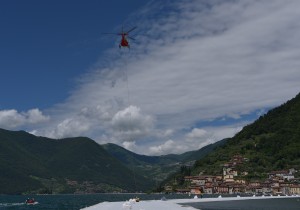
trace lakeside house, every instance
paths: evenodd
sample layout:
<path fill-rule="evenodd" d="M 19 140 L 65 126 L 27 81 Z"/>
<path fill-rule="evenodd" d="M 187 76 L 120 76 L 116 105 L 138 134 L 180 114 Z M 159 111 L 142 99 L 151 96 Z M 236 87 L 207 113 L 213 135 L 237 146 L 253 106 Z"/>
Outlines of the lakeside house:
<path fill-rule="evenodd" d="M 249 173 L 246 171 L 238 171 L 237 167 L 247 161 L 249 160 L 239 155 L 235 155 L 228 163 L 223 164 L 223 174 L 218 176 L 207 175 L 191 176 L 185 176 L 184 179 L 188 187 L 187 189 L 181 189 L 177 192 L 196 194 L 203 194 L 201 193 L 210 194 L 236 194 L 241 193 L 260 194 L 281 195 L 279 194 L 290 195 L 300 195 L 300 180 L 294 177 L 295 169 L 284 170 L 280 171 L 273 171 L 268 174 L 268 178 L 265 180 L 257 180 L 247 181 L 242 177 Z"/>

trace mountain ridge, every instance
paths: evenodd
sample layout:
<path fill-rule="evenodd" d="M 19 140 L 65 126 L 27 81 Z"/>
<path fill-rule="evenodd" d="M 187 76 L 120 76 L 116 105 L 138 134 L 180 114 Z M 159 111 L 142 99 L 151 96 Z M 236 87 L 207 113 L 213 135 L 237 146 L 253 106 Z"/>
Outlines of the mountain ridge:
<path fill-rule="evenodd" d="M 48 193 L 81 193 L 110 192 L 114 191 L 119 192 L 152 190 L 154 182 L 160 182 L 167 178 L 170 174 L 175 173 L 183 165 L 191 161 L 195 161 L 199 155 L 203 156 L 209 152 L 215 146 L 211 144 L 199 150 L 187 152 L 180 155 L 173 154 L 160 156 L 149 156 L 136 154 L 120 146 L 113 144 L 100 145 L 93 140 L 86 137 L 79 137 L 59 139 L 53 139 L 45 137 L 38 137 L 24 131 L 12 131 L 0 129 L 0 165 L 1 169 L 0 180 L 0 194 Z"/>
<path fill-rule="evenodd" d="M 84 193 L 107 192 L 127 192 L 144 191 L 153 188 L 155 182 L 161 182 L 168 177 L 172 180 L 179 178 L 178 183 L 182 183 L 182 177 L 187 174 L 196 175 L 200 173 L 205 174 L 220 174 L 222 170 L 220 166 L 230 160 L 232 156 L 239 154 L 249 159 L 242 170 L 250 172 L 248 178 L 254 178 L 258 179 L 266 175 L 268 171 L 293 167 L 300 170 L 300 93 L 296 97 L 269 111 L 254 122 L 246 126 L 238 133 L 234 137 L 222 140 L 214 144 L 208 145 L 199 150 L 187 152 L 179 155 L 149 156 L 136 154 L 121 147 L 113 144 L 99 145 L 94 140 L 84 137 L 69 138 L 57 140 L 44 137 L 38 137 L 23 131 L 11 131 L 0 129 L 0 194 L 47 193 Z M 196 160 L 192 168 L 186 167 L 187 163 Z M 169 176 L 180 169 L 182 173 Z"/>
<path fill-rule="evenodd" d="M 9 131 L 2 129 L 0 131 L 0 165 L 2 173 L 0 175 L 0 193 L 9 194 L 32 193 L 66 193 L 79 191 L 82 188 L 87 188 L 91 185 L 100 186 L 95 188 L 93 192 L 105 192 L 107 189 L 119 191 L 137 191 L 149 189 L 152 182 L 137 174 L 136 175 L 137 184 L 134 184 L 133 176 L 133 172 L 119 161 L 104 150 L 101 145 L 90 139 L 85 137 L 69 138 L 65 139 L 55 140 L 43 137 L 37 137 L 22 131 Z M 57 189 L 51 189 L 46 183 L 53 182 L 52 185 L 57 185 Z M 68 186 L 68 182 L 74 184 Z"/>
<path fill-rule="evenodd" d="M 297 177 L 300 177 L 300 92 L 292 99 L 286 102 L 281 105 L 270 110 L 265 114 L 261 116 L 254 122 L 246 126 L 232 138 L 229 138 L 225 144 L 217 148 L 206 156 L 196 161 L 195 165 L 189 170 L 184 170 L 176 174 L 166 181 L 170 184 L 172 180 L 177 179 L 178 183 L 184 184 L 183 177 L 187 175 L 197 175 L 201 174 L 210 175 L 222 175 L 222 166 L 226 163 L 230 161 L 233 156 L 240 155 L 248 160 L 245 163 L 238 167 L 239 171 L 246 171 L 248 174 L 242 177 L 246 180 L 258 180 L 265 179 L 271 171 L 282 170 L 286 170 L 292 168 L 298 170 Z"/>
<path fill-rule="evenodd" d="M 193 164 L 193 162 L 202 157 L 203 157 L 217 147 L 224 144 L 228 140 L 226 139 L 220 141 L 213 144 L 206 145 L 206 146 L 200 149 L 179 154 L 172 154 L 156 156 L 148 156 L 134 153 L 120 146 L 110 143 L 103 145 L 104 149 L 113 156 L 118 159 L 126 165 L 132 167 L 145 177 L 149 179 L 153 179 L 157 182 L 161 182 L 165 180 L 169 176 L 174 173 L 181 169 L 180 167 Z"/>

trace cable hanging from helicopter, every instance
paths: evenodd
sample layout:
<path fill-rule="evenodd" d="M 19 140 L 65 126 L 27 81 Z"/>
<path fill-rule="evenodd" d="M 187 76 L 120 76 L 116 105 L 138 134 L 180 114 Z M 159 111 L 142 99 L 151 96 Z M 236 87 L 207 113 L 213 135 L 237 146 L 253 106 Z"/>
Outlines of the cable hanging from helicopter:
<path fill-rule="evenodd" d="M 122 25 L 122 31 L 118 33 L 104 33 L 102 34 L 115 35 L 121 36 L 121 39 L 119 43 L 119 48 L 126 48 L 130 49 L 130 45 L 128 39 L 135 40 L 132 36 L 128 35 L 137 28 L 136 26 L 127 31 L 124 31 Z M 127 59 L 124 59 L 126 68 L 123 68 L 125 77 L 126 77 L 127 90 L 128 108 L 128 109 L 131 107 L 130 98 L 129 84 L 127 70 Z M 133 175 L 135 190 L 136 192 L 137 186 L 136 177 L 134 169 L 134 165 L 133 167 Z M 132 119 L 131 112 L 129 109 L 129 118 L 130 122 Z M 139 198 L 137 197 L 135 198 L 139 200 Z M 122 51 L 121 54 L 122 55 L 123 55 Z"/>

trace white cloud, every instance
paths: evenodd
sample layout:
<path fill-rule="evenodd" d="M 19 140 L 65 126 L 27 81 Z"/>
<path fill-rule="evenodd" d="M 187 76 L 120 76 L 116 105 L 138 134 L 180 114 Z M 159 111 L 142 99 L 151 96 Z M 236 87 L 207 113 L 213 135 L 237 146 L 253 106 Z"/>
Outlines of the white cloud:
<path fill-rule="evenodd" d="M 9 110 L 0 110 L 0 126 L 1 128 L 12 129 L 29 124 L 35 124 L 47 121 L 51 118 L 49 116 L 45 116 L 39 109 L 33 109 L 26 111 L 28 112 L 23 112 L 19 113 L 17 110 L 11 109 Z"/>
<path fill-rule="evenodd" d="M 53 138 L 74 137 L 81 136 L 84 132 L 88 131 L 90 127 L 90 123 L 82 118 L 69 118 L 62 121 L 62 122 L 57 125 L 56 129 L 55 129 L 51 132 L 46 135 Z"/>
<path fill-rule="evenodd" d="M 171 140 L 168 140 L 162 144 L 157 146 L 153 146 L 149 148 L 149 153 L 152 155 L 154 155 L 171 154 L 183 152 L 182 145 L 178 145 L 175 141 Z"/>
<path fill-rule="evenodd" d="M 148 115 L 144 115 L 140 112 L 140 108 L 133 106 L 129 106 L 129 107 L 116 113 L 113 117 L 112 120 L 112 125 L 114 132 L 118 134 L 119 138 L 120 138 L 126 141 L 134 141 L 147 135 L 152 128 L 153 127 L 153 123 L 154 121 L 152 117 Z"/>
<path fill-rule="evenodd" d="M 159 145 L 152 146 L 147 150 L 146 154 L 151 155 L 175 154 L 183 153 L 187 151 L 191 151 L 200 149 L 208 144 L 212 144 L 216 142 L 225 138 L 232 137 L 238 132 L 242 129 L 242 126 L 236 125 L 229 126 L 212 127 L 198 128 L 194 128 L 182 138 L 174 140 L 175 139 L 170 139 L 166 141 Z M 247 123 L 245 122 L 242 124 L 244 125 Z"/>
<path fill-rule="evenodd" d="M 136 141 L 124 141 L 122 144 L 123 147 L 128 150 L 133 151 L 137 150 L 137 146 L 135 142 Z"/>
<path fill-rule="evenodd" d="M 163 131 L 163 137 L 173 136 L 172 135 L 174 134 L 174 130 L 170 129 L 166 129 L 168 130 Z"/>
<path fill-rule="evenodd" d="M 207 135 L 207 131 L 203 129 L 195 128 L 191 131 L 191 132 L 186 135 L 188 139 L 200 138 L 208 136 Z"/>
<path fill-rule="evenodd" d="M 249 0 L 225 1 L 221 0 L 205 1 L 184 0 L 173 2 L 153 2 L 131 19 L 138 25 L 139 34 L 136 38 L 137 43 L 132 43 L 132 49 L 110 51 L 105 58 L 101 57 L 97 66 L 81 78 L 80 83 L 67 100 L 47 111 L 52 118 L 46 126 L 33 128 L 37 134 L 60 137 L 86 135 L 100 142 L 113 142 L 131 148 L 135 147 L 135 152 L 153 154 L 176 153 L 198 148 L 235 134 L 245 123 L 243 117 L 279 105 L 299 93 L 300 75 L 299 71 L 300 61 L 300 12 L 300 1 L 292 0 L 255 1 Z M 15 128 L 24 125 L 23 121 L 24 115 L 10 109 L 10 113 L 0 113 L 0 125 L 5 124 Z M 210 122 L 212 126 L 197 127 L 197 122 Z M 213 125 L 216 119 L 223 119 L 224 124 L 220 125 Z"/>
<path fill-rule="evenodd" d="M 31 109 L 30 111 L 29 109 L 27 113 L 23 113 L 23 115 L 27 118 L 28 122 L 33 124 L 42 122 L 47 121 L 51 118 L 48 116 L 43 115 L 43 113 L 38 109 Z"/>
<path fill-rule="evenodd" d="M 23 124 L 24 123 L 25 117 L 17 112 L 16 110 L 1 110 L 0 113 L 0 124 L 2 128 L 10 128 L 8 129 L 14 128 Z"/>

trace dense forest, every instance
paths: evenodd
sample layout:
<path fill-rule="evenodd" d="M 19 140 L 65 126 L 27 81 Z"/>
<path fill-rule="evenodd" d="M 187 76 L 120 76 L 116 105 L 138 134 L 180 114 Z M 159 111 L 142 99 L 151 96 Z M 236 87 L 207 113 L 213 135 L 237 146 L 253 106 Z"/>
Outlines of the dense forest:
<path fill-rule="evenodd" d="M 0 194 L 18 194 L 41 193 L 49 194 L 66 193 L 89 193 L 150 191 L 155 188 L 155 184 L 165 179 L 169 174 L 174 173 L 179 169 L 181 164 L 187 163 L 204 156 L 214 149 L 215 145 L 209 145 L 199 150 L 185 153 L 180 155 L 148 156 L 136 154 L 125 149 L 117 145 L 112 144 L 100 145 L 91 139 L 83 137 L 60 139 L 58 140 L 35 136 L 23 131 L 11 131 L 0 129 Z"/>
<path fill-rule="evenodd" d="M 152 180 L 148 180 L 139 174 L 135 174 L 136 180 L 133 179 L 133 172 L 119 161 L 108 153 L 102 147 L 94 141 L 90 139 L 82 137 L 56 140 L 42 137 L 37 137 L 23 131 L 9 131 L 1 129 L 0 132 L 0 194 L 53 193 L 82 193 L 111 192 L 115 191 L 120 192 L 126 192 L 143 191 L 149 189 L 152 185 Z"/>
<path fill-rule="evenodd" d="M 235 155 L 241 155 L 250 160 L 240 166 L 238 170 L 242 171 L 246 171 L 249 173 L 245 178 L 249 180 L 254 179 L 262 179 L 267 177 L 267 173 L 276 170 L 280 170 L 294 168 L 300 171 L 300 93 L 296 97 L 278 107 L 271 110 L 266 114 L 260 117 L 253 123 L 246 126 L 232 138 L 228 139 L 226 143 L 220 146 L 203 158 L 197 160 L 192 168 L 182 167 L 179 173 L 177 173 L 170 177 L 165 183 L 170 183 L 176 180 L 178 184 L 183 184 L 183 177 L 187 175 L 197 175 L 201 174 L 212 175 L 222 175 L 222 165 L 229 161 Z M 299 177 L 299 172 L 295 175 Z"/>

